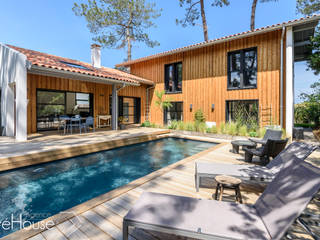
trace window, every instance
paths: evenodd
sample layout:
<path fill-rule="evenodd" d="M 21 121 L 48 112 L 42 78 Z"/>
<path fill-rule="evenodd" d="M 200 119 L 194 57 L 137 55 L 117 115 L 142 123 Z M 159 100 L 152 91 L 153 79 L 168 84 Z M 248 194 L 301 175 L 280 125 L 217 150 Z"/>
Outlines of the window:
<path fill-rule="evenodd" d="M 168 93 L 178 93 L 182 92 L 182 63 L 180 62 L 181 63 L 176 63 L 165 65 L 165 91 Z"/>
<path fill-rule="evenodd" d="M 37 91 L 37 129 L 40 130 L 47 130 L 55 128 L 59 127 L 58 126 L 58 116 L 66 114 L 65 113 L 66 106 L 65 103 L 65 94 L 64 92 L 52 91 Z"/>
<path fill-rule="evenodd" d="M 249 49 L 246 49 L 238 51 L 230 52 L 228 54 L 228 89 L 236 89 L 253 88 L 257 88 L 257 48 L 253 48 Z"/>
<path fill-rule="evenodd" d="M 62 63 L 70 67 L 78 68 L 81 69 L 85 70 L 92 71 L 92 69 L 89 69 L 89 68 L 82 65 L 77 64 L 64 61 L 59 61 Z"/>
<path fill-rule="evenodd" d="M 76 115 L 78 114 L 84 117 L 88 117 L 91 110 L 90 107 L 90 94 L 82 93 L 67 92 L 66 95 L 66 100 L 67 98 L 66 105 L 66 114 L 71 115 Z"/>
<path fill-rule="evenodd" d="M 81 93 L 60 91 L 48 90 L 37 90 L 37 130 L 46 130 L 57 129 L 59 122 L 59 116 L 64 115 L 72 116 L 77 115 L 84 117 L 93 116 L 93 95 L 88 93 Z"/>
<path fill-rule="evenodd" d="M 172 120 L 181 121 L 183 120 L 183 103 L 181 102 L 171 102 L 172 106 L 171 108 L 166 108 L 164 111 L 164 124 L 170 124 Z"/>
<path fill-rule="evenodd" d="M 258 104 L 258 100 L 235 100 L 233 101 L 227 101 L 226 104 L 226 120 L 230 122 L 236 122 L 242 125 L 246 125 L 249 127 L 253 127 L 253 125 L 259 125 L 259 118 L 258 114 L 259 110 Z"/>

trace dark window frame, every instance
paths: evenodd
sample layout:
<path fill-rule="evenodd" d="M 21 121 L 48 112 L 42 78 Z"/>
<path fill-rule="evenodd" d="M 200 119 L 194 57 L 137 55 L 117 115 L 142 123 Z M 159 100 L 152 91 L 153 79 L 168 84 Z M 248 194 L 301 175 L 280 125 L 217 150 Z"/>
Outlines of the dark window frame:
<path fill-rule="evenodd" d="M 64 103 L 62 104 L 46 104 L 40 103 L 39 105 L 57 105 L 64 106 L 64 115 L 68 114 L 66 113 L 67 97 L 66 98 L 67 93 L 76 93 L 89 94 L 89 104 L 90 102 L 89 109 L 89 116 L 94 116 L 94 93 L 88 92 L 70 91 L 62 90 L 50 89 L 40 88 L 36 88 L 36 125 L 37 132 L 46 131 L 51 131 L 58 130 L 55 128 L 39 128 L 38 125 L 38 119 L 40 119 L 41 117 L 38 116 L 38 95 L 38 91 L 47 92 L 54 92 L 63 93 L 64 95 Z M 43 116 L 42 118 L 48 118 L 51 116 Z"/>
<path fill-rule="evenodd" d="M 128 124 L 137 124 L 141 123 L 141 99 L 140 97 L 124 96 L 118 96 L 118 117 L 124 117 L 123 108 L 123 99 L 125 98 L 129 98 L 134 100 L 134 105 L 132 106 L 128 106 L 128 108 L 133 108 L 134 110 L 134 114 L 132 115 L 133 114 L 128 115 L 128 117 L 133 116 L 134 120 L 134 122 Z M 109 114 L 112 115 L 112 95 L 109 95 Z"/>
<path fill-rule="evenodd" d="M 253 89 L 257 89 L 257 82 L 258 78 L 257 77 L 256 82 L 255 86 L 245 86 L 244 83 L 245 82 L 244 75 L 244 53 L 250 51 L 254 50 L 256 53 L 256 77 L 258 74 L 258 48 L 256 47 L 252 47 L 250 48 L 242 49 L 234 51 L 228 52 L 227 55 L 227 90 L 234 90 Z M 238 54 L 236 53 L 240 53 L 240 86 L 238 87 L 234 87 L 230 86 L 231 71 L 230 70 L 231 64 L 230 59 L 230 55 L 233 54 Z"/>
<path fill-rule="evenodd" d="M 225 105 L 225 121 L 226 123 L 229 122 L 230 118 L 229 116 L 229 112 L 228 109 L 229 111 L 228 104 L 231 102 L 256 102 L 258 111 L 257 112 L 258 116 L 257 117 L 258 124 L 260 123 L 259 108 L 259 99 L 238 99 L 234 100 L 226 100 Z"/>
<path fill-rule="evenodd" d="M 168 108 L 164 109 L 163 114 L 163 121 L 165 125 L 168 123 L 167 114 L 169 112 L 173 112 L 177 113 L 177 112 L 181 113 L 182 119 L 183 122 L 183 111 L 184 113 L 183 109 L 184 110 L 183 106 L 184 108 L 183 104 L 184 105 L 183 101 L 173 101 L 175 102 L 171 102 L 171 104 L 181 103 L 181 111 L 172 111 L 168 111 Z M 176 109 L 175 110 L 178 108 L 176 106 Z M 175 120 L 177 119 L 172 119 Z"/>
<path fill-rule="evenodd" d="M 180 62 L 176 62 L 167 64 L 164 65 L 164 89 L 166 94 L 178 94 L 182 93 L 182 89 L 183 73 L 183 63 L 182 61 L 178 61 Z M 166 82 L 170 81 L 167 78 L 167 73 L 166 68 L 172 65 L 173 65 L 174 71 L 174 82 L 175 82 L 174 86 L 176 87 L 178 84 L 178 76 L 177 65 L 180 64 L 181 64 L 182 71 L 181 72 L 181 90 L 177 90 L 175 89 L 172 91 L 171 92 L 168 88 L 168 84 L 170 84 Z"/>

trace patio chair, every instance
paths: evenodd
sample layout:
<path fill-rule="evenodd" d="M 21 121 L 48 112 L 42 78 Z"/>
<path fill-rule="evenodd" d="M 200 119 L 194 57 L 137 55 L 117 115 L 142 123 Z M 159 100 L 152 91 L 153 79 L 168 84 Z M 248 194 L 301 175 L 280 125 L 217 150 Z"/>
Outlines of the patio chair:
<path fill-rule="evenodd" d="M 88 118 L 87 116 L 85 123 L 83 123 L 80 125 L 80 129 L 84 128 L 83 129 L 85 130 L 86 133 L 88 129 L 89 131 L 89 129 L 92 125 L 93 131 L 95 131 L 94 124 L 94 118 L 90 116 Z"/>
<path fill-rule="evenodd" d="M 256 156 L 260 157 L 260 162 L 264 165 L 268 164 L 270 160 L 270 157 L 274 158 L 284 149 L 287 144 L 288 140 L 288 138 L 284 139 L 279 139 L 281 140 L 268 139 L 266 143 L 266 144 L 261 147 L 255 149 L 253 148 L 248 148 L 244 147 L 243 149 L 245 153 L 245 161 L 250 162 L 252 162 L 252 156 Z"/>
<path fill-rule="evenodd" d="M 286 234 L 287 230 L 300 215 L 314 196 L 320 190 L 320 169 L 306 162 L 302 162 L 298 159 L 292 161 L 296 162 L 283 169 L 267 187 L 263 193 L 253 205 L 230 202 L 223 202 L 212 200 L 204 200 L 187 197 L 178 196 L 155 193 L 143 193 L 133 207 L 123 219 L 123 239 L 128 240 L 129 227 L 136 227 L 142 229 L 154 231 L 199 239 L 279 239 Z"/>
<path fill-rule="evenodd" d="M 59 117 L 58 132 L 59 132 L 62 127 L 64 131 L 64 135 L 66 133 L 67 125 L 67 121 L 71 120 L 69 119 L 71 118 L 65 115 L 63 115 Z"/>
<path fill-rule="evenodd" d="M 302 161 L 306 159 L 312 152 L 316 150 L 316 146 L 302 142 L 293 142 L 273 159 L 270 163 L 265 166 L 261 166 L 250 164 L 233 164 L 215 163 L 195 162 L 195 180 L 196 190 L 199 191 L 200 179 L 201 177 L 213 178 L 218 175 L 228 175 L 236 177 L 241 179 L 245 181 L 247 180 L 251 181 L 253 180 L 266 182 L 270 182 L 281 169 L 282 169 L 283 165 L 295 156 Z"/>
<path fill-rule="evenodd" d="M 81 123 L 81 119 L 78 115 L 78 117 L 71 117 L 69 122 L 67 126 L 67 127 L 70 131 L 71 135 L 72 133 L 72 131 L 74 127 L 79 129 L 81 135 L 81 127 L 80 129 Z"/>
<path fill-rule="evenodd" d="M 267 140 L 270 139 L 281 139 L 282 133 L 282 131 L 281 130 L 277 130 L 267 129 L 265 134 L 263 138 L 261 139 L 253 138 L 249 138 L 249 140 L 255 143 L 264 145 L 265 143 L 266 145 Z"/>

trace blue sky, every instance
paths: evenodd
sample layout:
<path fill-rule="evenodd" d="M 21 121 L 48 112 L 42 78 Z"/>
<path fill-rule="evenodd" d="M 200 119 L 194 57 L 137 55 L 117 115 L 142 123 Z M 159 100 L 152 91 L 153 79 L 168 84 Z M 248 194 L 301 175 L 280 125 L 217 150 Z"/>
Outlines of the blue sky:
<path fill-rule="evenodd" d="M 1 0 L 0 17 L 0 27 L 1 31 L 0 42 L 6 43 L 18 46 L 87 62 L 90 62 L 90 45 L 92 42 L 92 36 L 86 26 L 85 19 L 75 16 L 71 9 L 74 1 L 70 0 Z M 134 43 L 133 58 L 137 58 L 172 49 L 203 41 L 203 35 L 200 23 L 194 27 L 183 28 L 175 24 L 175 19 L 183 16 L 184 10 L 179 8 L 178 0 L 156 0 L 158 8 L 163 8 L 162 15 L 155 21 L 158 27 L 147 30 L 151 38 L 160 42 L 160 46 L 153 48 L 149 48 L 140 43 Z M 251 0 L 231 0 L 231 6 L 223 8 L 214 8 L 210 6 L 210 1 L 206 0 L 207 8 L 206 12 L 208 24 L 209 38 L 212 39 L 248 30 L 250 25 L 250 20 Z M 278 0 L 280 1 L 265 3 L 259 3 L 257 7 L 256 18 L 256 27 L 261 27 L 297 18 L 302 16 L 296 13 L 295 4 L 295 0 Z M 102 49 L 102 65 L 110 67 L 114 67 L 115 64 L 123 61 L 126 57 L 126 51 L 114 49 Z M 303 91 L 308 91 L 309 85 L 307 85 L 305 80 L 308 79 L 308 84 L 313 82 L 314 77 L 311 72 L 305 73 L 305 64 L 300 64 L 296 69 L 295 74 L 297 78 L 295 89 L 297 93 Z"/>

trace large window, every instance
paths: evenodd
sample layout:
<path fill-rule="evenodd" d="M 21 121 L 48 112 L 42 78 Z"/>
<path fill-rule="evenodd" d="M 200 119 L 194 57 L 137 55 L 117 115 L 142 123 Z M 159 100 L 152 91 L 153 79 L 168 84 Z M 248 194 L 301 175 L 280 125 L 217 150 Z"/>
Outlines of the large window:
<path fill-rule="evenodd" d="M 176 63 L 165 65 L 165 91 L 168 93 L 178 93 L 182 92 L 182 63 L 180 62 L 178 63 Z"/>
<path fill-rule="evenodd" d="M 171 121 L 175 120 L 178 121 L 182 121 L 183 119 L 183 103 L 181 102 L 171 102 L 172 106 L 171 108 L 166 108 L 164 111 L 164 123 L 170 125 Z"/>
<path fill-rule="evenodd" d="M 234 89 L 257 88 L 257 48 L 249 48 L 251 49 L 246 49 L 238 51 L 230 52 L 228 54 L 228 89 Z"/>
<path fill-rule="evenodd" d="M 93 95 L 88 93 L 81 93 L 60 91 L 46 90 L 37 90 L 37 130 L 46 130 L 57 129 L 59 122 L 59 116 L 64 115 L 72 116 L 77 115 L 84 117 L 93 116 Z"/>
<path fill-rule="evenodd" d="M 246 125 L 249 127 L 259 126 L 259 111 L 258 100 L 235 100 L 233 101 L 227 101 L 226 104 L 226 120 L 230 122 L 232 122 L 230 121 L 236 122 L 242 125 Z"/>

